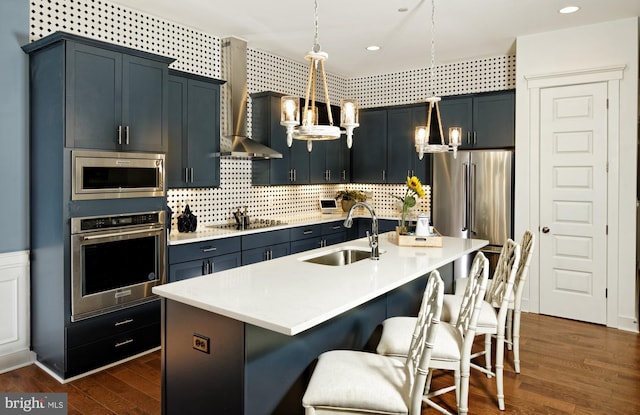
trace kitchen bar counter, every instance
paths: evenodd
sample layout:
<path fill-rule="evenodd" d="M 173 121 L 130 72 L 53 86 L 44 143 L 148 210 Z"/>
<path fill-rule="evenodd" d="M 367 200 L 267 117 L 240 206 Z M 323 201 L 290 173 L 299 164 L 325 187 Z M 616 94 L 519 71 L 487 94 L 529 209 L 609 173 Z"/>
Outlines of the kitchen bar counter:
<path fill-rule="evenodd" d="M 389 316 L 416 314 L 428 273 L 468 253 L 475 251 L 486 245 L 487 241 L 444 237 L 443 248 L 399 247 L 391 240 L 393 233 L 380 234 L 381 258 L 377 261 L 367 258 L 345 266 L 331 266 L 305 262 L 304 259 L 345 247 L 368 249 L 367 239 L 361 239 L 164 285 L 152 290 L 162 298 L 162 414 L 188 413 L 271 414 L 303 414 L 301 400 L 316 358 L 322 352 L 333 349 L 374 350 L 380 323 Z"/>
<path fill-rule="evenodd" d="M 153 292 L 163 297 L 260 327 L 290 336 L 297 334 L 401 286 L 468 253 L 475 251 L 486 245 L 486 241 L 444 237 L 443 248 L 401 247 L 392 242 L 393 232 L 380 235 L 381 258 L 377 261 L 366 259 L 344 266 L 321 265 L 303 261 L 321 253 L 335 251 L 345 247 L 354 247 L 365 250 L 369 249 L 366 238 L 360 239 L 263 262 L 160 286 L 153 287 Z"/>

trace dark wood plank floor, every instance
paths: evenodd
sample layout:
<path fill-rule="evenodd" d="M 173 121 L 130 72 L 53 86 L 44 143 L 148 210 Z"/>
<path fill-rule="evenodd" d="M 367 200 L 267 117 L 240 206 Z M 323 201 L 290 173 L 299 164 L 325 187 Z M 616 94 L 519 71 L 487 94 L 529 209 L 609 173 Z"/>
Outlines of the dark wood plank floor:
<path fill-rule="evenodd" d="M 511 353 L 507 353 L 505 380 L 506 410 L 502 412 L 498 410 L 495 398 L 495 382 L 476 371 L 471 373 L 470 414 L 531 414 L 621 415 L 640 414 L 640 335 L 596 325 L 525 313 L 522 319 L 523 330 L 521 343 L 522 369 L 520 374 L 514 374 Z M 124 414 L 160 414 L 160 352 L 154 352 L 137 359 L 84 378 L 62 385 L 34 365 L 0 375 L 0 392 L 68 392 L 69 415 Z M 434 377 L 434 387 L 452 381 L 452 377 L 446 372 Z M 440 402 L 455 411 L 455 397 L 449 394 Z M 434 409 L 424 409 L 423 415 L 437 414 Z"/>

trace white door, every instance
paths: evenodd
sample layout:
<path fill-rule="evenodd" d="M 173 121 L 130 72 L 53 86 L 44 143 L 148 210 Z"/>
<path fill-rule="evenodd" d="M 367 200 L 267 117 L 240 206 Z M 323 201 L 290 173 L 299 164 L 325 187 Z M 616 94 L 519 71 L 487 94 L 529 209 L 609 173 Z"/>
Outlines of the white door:
<path fill-rule="evenodd" d="M 607 171 L 607 83 L 593 83 L 541 89 L 540 97 L 540 243 L 540 313 L 601 324 L 606 324 L 607 238 L 606 231 Z"/>

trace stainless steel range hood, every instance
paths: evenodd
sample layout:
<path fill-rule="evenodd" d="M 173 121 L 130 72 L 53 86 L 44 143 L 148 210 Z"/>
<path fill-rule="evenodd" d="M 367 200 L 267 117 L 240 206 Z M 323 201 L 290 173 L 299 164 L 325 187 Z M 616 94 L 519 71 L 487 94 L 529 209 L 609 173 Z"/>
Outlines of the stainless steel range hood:
<path fill-rule="evenodd" d="M 223 95 L 225 101 L 223 106 L 225 113 L 222 131 L 222 136 L 232 141 L 230 151 L 221 151 L 220 156 L 242 157 L 254 159 L 261 159 L 282 158 L 282 154 L 266 146 L 251 139 L 247 135 L 247 42 L 235 37 L 222 38 L 222 61 L 225 71 L 224 77 L 227 81 L 223 87 L 227 89 Z"/>

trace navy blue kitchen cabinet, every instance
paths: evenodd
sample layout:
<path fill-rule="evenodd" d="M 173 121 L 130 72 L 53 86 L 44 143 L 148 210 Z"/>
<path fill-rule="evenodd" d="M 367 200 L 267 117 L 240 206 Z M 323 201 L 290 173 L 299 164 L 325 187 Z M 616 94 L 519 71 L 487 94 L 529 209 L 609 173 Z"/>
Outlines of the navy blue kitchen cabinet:
<path fill-rule="evenodd" d="M 405 183 L 408 176 L 417 176 L 423 182 L 429 183 L 431 175 L 431 157 L 427 154 L 420 161 L 415 150 L 414 139 L 415 126 L 426 125 L 426 104 L 415 104 L 405 106 L 382 108 L 360 111 L 360 126 L 354 134 L 354 141 L 352 155 L 352 181 L 356 183 Z"/>
<path fill-rule="evenodd" d="M 160 299 L 155 299 L 150 302 L 78 322 L 65 330 L 66 345 L 69 350 L 66 362 L 66 373 L 70 376 L 78 375 L 105 365 L 151 349 L 160 345 Z"/>
<path fill-rule="evenodd" d="M 350 178 L 350 150 L 346 144 L 346 135 L 341 135 L 339 139 L 333 140 L 328 140 L 314 141 L 310 155 L 310 184 L 327 184 L 348 183 Z M 318 103 L 318 123 L 322 125 L 329 125 L 329 121 L 325 103 Z M 340 125 L 340 106 L 331 105 L 331 110 L 334 126 Z M 300 99 L 300 107 L 302 113 L 304 106 L 304 99 Z"/>
<path fill-rule="evenodd" d="M 168 187 L 175 188 L 220 187 L 220 86 L 224 81 L 213 79 L 191 74 L 170 70 L 168 79 L 169 105 L 168 127 L 169 131 L 169 146 L 166 158 L 166 178 Z"/>
<path fill-rule="evenodd" d="M 21 47 L 29 56 L 30 172 L 30 215 L 31 347 L 40 363 L 57 376 L 65 379 L 159 346 L 160 312 L 147 313 L 147 304 L 137 305 L 79 321 L 71 321 L 71 219 L 83 216 L 105 215 L 162 210 L 166 205 L 165 197 L 89 200 L 71 200 L 72 153 L 75 147 L 103 150 L 164 152 L 166 143 L 166 78 L 169 63 L 174 59 L 61 32 L 57 32 Z M 117 145 L 118 125 L 130 125 L 129 147 L 125 147 L 126 135 L 122 135 L 123 145 Z M 122 321 L 128 322 L 119 325 L 124 331 L 102 331 L 103 324 L 112 325 Z M 122 320 L 111 320 L 120 316 L 130 316 Z M 138 141 L 140 132 L 145 135 Z"/>
<path fill-rule="evenodd" d="M 242 265 L 246 265 L 285 256 L 290 254 L 290 229 L 281 229 L 278 230 L 249 234 L 241 236 L 242 252 Z"/>
<path fill-rule="evenodd" d="M 450 97 L 444 97 L 440 103 L 441 115 L 446 144 L 448 140 L 448 129 L 453 126 L 462 128 L 462 140 L 460 149 L 481 149 L 510 148 L 515 146 L 515 94 L 514 90 Z M 437 133 L 433 124 L 430 131 Z"/>
<path fill-rule="evenodd" d="M 291 253 L 293 254 L 321 247 L 324 247 L 347 241 L 347 231 L 343 225 L 343 221 L 336 221 L 297 227 L 291 229 Z"/>
<path fill-rule="evenodd" d="M 221 271 L 237 267 L 241 265 L 241 237 L 234 237 L 177 245 L 173 245 L 169 247 L 169 282 L 173 282 L 185 279 Z"/>
<path fill-rule="evenodd" d="M 354 130 L 353 143 L 351 153 L 351 181 L 355 183 L 386 183 L 387 136 L 387 111 L 383 108 L 365 109 L 361 110 L 359 116 L 360 122 L 360 126 Z"/>
<path fill-rule="evenodd" d="M 256 160 L 252 161 L 252 185 L 274 185 L 309 184 L 309 154 L 305 141 L 293 140 L 293 145 L 289 148 L 286 142 L 286 129 L 280 125 L 280 99 L 284 95 L 272 92 L 251 93 L 252 106 L 252 139 L 283 154 L 283 159 Z"/>
<path fill-rule="evenodd" d="M 160 61 L 146 57 L 143 53 L 134 54 L 121 48 L 106 43 L 86 42 L 82 38 L 65 36 L 66 42 L 60 52 L 65 54 L 66 146 L 76 148 L 123 151 L 165 152 L 167 148 L 167 95 L 168 64 L 174 59 Z"/>
<path fill-rule="evenodd" d="M 387 166 L 386 183 L 405 183 L 408 176 L 417 176 L 424 183 L 431 183 L 431 162 L 432 156 L 424 153 L 422 161 L 415 149 L 415 127 L 427 124 L 427 103 L 399 107 L 392 107 L 387 109 Z"/>

